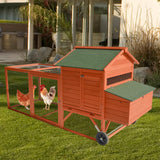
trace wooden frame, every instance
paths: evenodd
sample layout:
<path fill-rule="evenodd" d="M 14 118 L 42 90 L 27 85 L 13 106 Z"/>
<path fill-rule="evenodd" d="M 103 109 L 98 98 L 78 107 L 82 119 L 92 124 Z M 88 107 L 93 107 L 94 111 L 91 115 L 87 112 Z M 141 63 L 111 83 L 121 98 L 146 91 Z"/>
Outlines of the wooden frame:
<path fill-rule="evenodd" d="M 59 68 L 60 67 L 50 66 L 49 64 L 47 68 L 35 69 L 31 69 L 29 70 L 21 68 L 24 67 L 29 67 L 42 65 L 44 64 L 35 63 L 37 64 L 33 64 L 21 65 L 11 66 L 5 67 L 6 88 L 7 97 L 7 101 L 8 109 L 12 110 L 31 117 L 45 122 L 55 126 L 79 135 L 96 141 L 96 139 L 87 135 L 83 134 L 78 132 L 64 127 L 64 123 L 72 114 L 73 113 L 79 114 L 90 118 L 93 124 L 97 126 L 98 129 L 98 125 L 95 123 L 94 119 L 98 119 L 102 121 L 101 126 L 102 128 L 98 130 L 100 130 L 106 132 L 107 132 L 107 130 L 111 121 L 108 122 L 106 127 L 105 124 L 104 116 L 94 114 L 80 110 L 71 108 L 69 107 L 63 107 L 62 90 L 62 78 L 60 74 L 56 74 L 50 73 L 41 72 L 42 70 L 47 69 Z M 58 106 L 58 110 L 55 111 L 42 116 L 39 116 L 35 115 L 34 106 L 33 94 L 32 90 L 33 86 L 33 76 L 35 76 L 39 78 L 39 86 L 40 84 L 40 79 L 42 78 L 46 78 L 53 79 L 58 81 L 58 99 L 59 103 L 57 104 Z M 29 86 L 30 102 L 30 114 L 25 113 L 21 111 L 14 109 L 16 107 L 21 105 L 18 105 L 10 106 L 9 90 L 8 77 L 8 71 L 14 71 L 18 72 L 27 73 L 28 75 Z M 56 113 L 54 112 L 58 112 L 58 123 L 52 121 L 45 118 L 48 115 Z M 64 110 L 70 112 L 65 118 L 64 116 Z M 115 132 L 111 134 L 109 136 L 110 139 L 115 133 Z M 124 125 L 123 128 L 125 127 Z"/>
<path fill-rule="evenodd" d="M 64 127 L 64 122 L 74 113 L 90 118 L 91 121 L 95 127 L 98 132 L 107 132 L 111 122 L 115 122 L 121 125 L 109 133 L 107 133 L 108 138 L 110 138 L 117 133 L 123 129 L 127 126 L 131 124 L 151 109 L 152 105 L 152 99 L 153 91 L 147 94 L 132 102 L 106 92 L 104 91 L 107 89 L 133 80 L 133 75 L 134 63 L 139 63 L 128 51 L 125 47 L 75 47 L 74 49 L 61 59 L 62 60 L 76 49 L 84 48 L 87 49 L 96 49 L 121 50 L 113 60 L 102 70 L 96 70 L 80 68 L 76 68 L 59 66 L 55 66 L 59 61 L 53 65 L 39 64 L 41 63 L 32 64 L 11 66 L 5 67 L 6 88 L 8 109 L 14 110 L 15 111 L 37 119 L 71 132 L 85 137 L 93 140 L 97 139 L 73 130 Z M 57 80 L 58 84 L 58 110 L 51 112 L 40 117 L 40 116 L 35 115 L 34 102 L 32 89 L 33 87 L 33 78 L 34 76 L 38 77 L 38 87 L 41 83 L 41 78 L 45 78 L 50 79 Z M 25 73 L 28 75 L 28 84 L 30 100 L 30 114 L 24 113 L 13 108 L 19 105 L 10 106 L 9 90 L 8 77 L 8 71 L 13 71 Z M 56 113 L 54 112 L 58 112 L 58 123 L 52 121 L 45 118 L 47 116 Z M 47 73 L 42 71 L 53 69 L 57 69 L 58 67 L 61 71 L 61 74 L 53 73 Z M 120 81 L 114 80 L 114 83 L 107 84 L 107 80 L 113 78 L 113 77 L 122 78 Z M 97 119 L 101 121 L 101 125 L 99 128 L 94 119 Z M 68 115 L 64 117 L 64 111 L 69 111 Z M 118 104 L 121 108 L 115 108 Z M 39 101 L 40 99 L 40 89 L 39 91 Z M 142 106 L 141 110 L 136 107 L 139 107 Z M 123 77 L 119 75 L 126 75 Z M 126 118 L 122 116 L 127 115 Z M 129 72 L 129 76 L 126 76 Z M 143 101 L 145 102 L 143 105 Z"/>

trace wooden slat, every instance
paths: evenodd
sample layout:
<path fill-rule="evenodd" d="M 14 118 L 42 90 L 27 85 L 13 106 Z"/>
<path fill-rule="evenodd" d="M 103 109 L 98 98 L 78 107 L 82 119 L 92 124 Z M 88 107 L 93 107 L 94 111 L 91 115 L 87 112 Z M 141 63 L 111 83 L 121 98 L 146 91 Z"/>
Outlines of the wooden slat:
<path fill-rule="evenodd" d="M 77 98 L 80 99 L 80 93 L 79 92 L 75 92 L 71 90 L 70 90 L 66 92 L 63 92 L 62 95 L 64 96 L 75 97 L 79 97 Z"/>
<path fill-rule="evenodd" d="M 109 110 L 113 110 L 111 109 L 115 110 L 125 112 L 129 114 L 129 104 L 127 107 L 122 105 L 116 105 L 109 103 L 107 103 L 105 109 L 106 107 L 106 111 Z"/>
<path fill-rule="evenodd" d="M 63 98 L 64 96 L 66 100 L 68 98 L 69 99 L 73 99 L 80 100 L 80 95 L 70 94 L 62 94 Z"/>
<path fill-rule="evenodd" d="M 98 100 L 99 101 L 91 99 L 86 99 L 86 98 L 83 100 L 84 104 L 96 105 L 99 106 L 100 105 L 100 101 Z"/>
<path fill-rule="evenodd" d="M 129 103 L 131 102 L 120 97 L 114 95 L 110 93 L 106 92 L 105 94 L 107 98 L 108 96 L 109 98 L 114 100 L 114 99 L 118 101 L 123 102 Z"/>
<path fill-rule="evenodd" d="M 87 74 L 84 74 L 84 80 L 86 80 L 90 82 L 93 81 L 94 82 L 98 82 L 96 81 L 100 82 L 101 80 L 101 78 L 95 74 L 94 76 L 91 76 Z"/>
<path fill-rule="evenodd" d="M 67 80 L 63 80 L 62 83 L 64 85 L 69 85 L 76 86 L 80 86 L 80 81 Z"/>
<path fill-rule="evenodd" d="M 133 64 L 126 56 L 122 55 L 117 58 L 119 59 L 117 59 L 113 62 L 111 66 L 108 67 L 110 67 L 119 65 L 124 64 L 129 64 L 127 65 L 132 64 Z"/>
<path fill-rule="evenodd" d="M 77 114 L 83 115 L 84 116 L 91 117 L 97 119 L 99 119 L 100 121 L 101 117 L 101 116 L 99 112 L 93 113 L 87 111 L 87 110 L 80 108 L 76 108 L 76 107 L 65 104 L 63 105 L 65 110 L 70 112 L 71 111 Z"/>
<path fill-rule="evenodd" d="M 80 90 L 72 89 L 64 88 L 63 91 L 62 95 L 63 94 L 75 94 L 79 95 L 80 94 Z"/>
<path fill-rule="evenodd" d="M 63 76 L 63 78 L 71 76 L 79 77 L 80 76 L 80 72 L 71 72 L 73 71 L 70 72 L 64 71 Z"/>
<path fill-rule="evenodd" d="M 75 81 L 79 81 L 80 83 L 80 76 L 73 76 L 69 75 L 71 76 L 63 76 L 62 82 L 63 80 L 63 82 L 68 81 L 72 81 L 70 80 Z"/>
<path fill-rule="evenodd" d="M 79 86 L 75 86 L 64 84 L 63 85 L 63 90 L 67 89 L 80 91 L 80 87 Z"/>
<path fill-rule="evenodd" d="M 78 107 L 80 107 L 80 101 L 78 100 L 66 98 L 66 100 L 63 96 L 63 103 L 65 104 L 72 105 Z"/>
<path fill-rule="evenodd" d="M 84 81 L 84 85 L 87 86 L 91 86 L 100 87 L 101 85 L 99 81 L 90 81 L 90 82 L 88 81 Z"/>
<path fill-rule="evenodd" d="M 131 102 L 126 102 L 115 99 L 110 98 L 106 97 L 107 101 L 107 104 L 112 104 L 116 106 L 117 106 L 118 109 L 118 106 L 129 107 L 129 103 Z"/>
<path fill-rule="evenodd" d="M 62 73 L 65 75 L 69 74 L 67 75 L 75 74 L 73 75 L 78 75 L 80 73 L 80 69 L 76 70 L 78 69 L 72 70 L 71 68 L 66 70 L 65 71 L 63 67 L 64 72 Z"/>
<path fill-rule="evenodd" d="M 152 92 L 149 93 L 145 95 L 143 96 L 145 97 L 142 97 L 136 100 L 136 102 L 131 103 L 130 110 L 130 118 L 135 117 L 137 116 L 135 115 L 138 115 L 142 113 L 143 114 L 147 113 L 146 112 L 146 109 L 151 106 L 152 106 Z"/>
<path fill-rule="evenodd" d="M 125 65 L 124 66 L 120 66 L 112 68 L 111 70 L 107 71 L 107 78 L 108 78 L 118 75 L 124 74 L 129 72 L 133 72 L 133 66 L 129 66 Z"/>
<path fill-rule="evenodd" d="M 107 120 L 110 120 L 116 123 L 124 124 L 128 124 L 128 118 L 123 117 L 115 115 L 113 115 L 109 113 L 108 112 L 105 116 L 106 121 Z"/>
<path fill-rule="evenodd" d="M 85 107 L 86 106 L 88 108 L 93 109 L 91 108 L 95 109 L 99 109 L 98 110 L 100 109 L 100 105 L 98 103 L 96 104 L 85 103 L 84 106 Z"/>
<path fill-rule="evenodd" d="M 125 117 L 125 118 L 129 117 L 129 113 L 127 112 L 120 111 L 112 109 L 109 109 L 104 112 L 107 114 L 109 114 L 117 116 Z"/>
<path fill-rule="evenodd" d="M 98 70 L 86 69 L 81 69 L 82 73 L 83 74 L 87 74 L 91 76 L 95 76 L 95 74 L 98 76 L 102 76 L 103 75 L 103 71 Z"/>
<path fill-rule="evenodd" d="M 96 108 L 88 106 L 89 105 L 84 105 L 83 108 L 84 109 L 89 112 L 94 113 L 99 113 L 100 112 L 100 108 Z"/>
<path fill-rule="evenodd" d="M 131 124 L 142 116 L 146 113 L 152 109 L 152 105 L 148 107 L 142 112 L 138 113 L 138 114 L 133 116 L 129 118 L 129 124 Z"/>
<path fill-rule="evenodd" d="M 101 94 L 100 90 L 98 91 L 94 91 L 86 89 L 85 88 L 84 94 L 87 95 L 96 96 L 100 96 L 100 92 Z"/>
<path fill-rule="evenodd" d="M 95 96 L 87 95 L 85 95 L 84 99 L 86 100 L 99 101 L 99 97 Z"/>
<path fill-rule="evenodd" d="M 71 71 L 79 73 L 80 71 L 80 69 L 78 68 L 66 67 L 62 67 L 62 70 L 67 73 L 67 72 L 71 72 Z"/>
<path fill-rule="evenodd" d="M 94 92 L 99 92 L 100 87 L 99 89 L 99 87 L 89 86 L 85 86 L 86 91 L 87 90 L 90 90 Z"/>
<path fill-rule="evenodd" d="M 63 77 L 72 76 L 70 75 L 77 77 L 80 75 L 80 72 L 72 71 L 64 71 L 63 73 Z"/>

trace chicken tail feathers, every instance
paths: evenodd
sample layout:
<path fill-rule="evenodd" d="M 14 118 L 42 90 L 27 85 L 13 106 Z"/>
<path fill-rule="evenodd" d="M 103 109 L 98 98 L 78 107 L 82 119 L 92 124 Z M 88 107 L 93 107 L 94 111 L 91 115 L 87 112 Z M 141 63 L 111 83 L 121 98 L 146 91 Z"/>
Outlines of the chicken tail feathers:
<path fill-rule="evenodd" d="M 29 104 L 30 106 L 30 102 L 29 97 L 26 93 L 26 95 L 21 92 L 18 90 L 17 91 L 17 99 L 20 105 L 27 107 Z M 26 109 L 27 109 L 27 108 L 26 107 Z M 28 107 L 28 109 L 29 109 L 29 108 Z"/>
<path fill-rule="evenodd" d="M 18 99 L 23 96 L 23 93 L 18 90 L 17 91 L 17 99 Z"/>

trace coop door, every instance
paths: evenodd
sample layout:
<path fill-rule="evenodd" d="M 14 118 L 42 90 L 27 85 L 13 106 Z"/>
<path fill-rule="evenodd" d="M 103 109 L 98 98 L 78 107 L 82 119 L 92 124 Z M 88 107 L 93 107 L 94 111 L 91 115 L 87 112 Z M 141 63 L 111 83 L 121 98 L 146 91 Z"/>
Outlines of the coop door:
<path fill-rule="evenodd" d="M 63 90 L 62 94 L 63 98 L 63 102 L 64 106 L 69 107 L 80 108 L 80 70 L 73 71 L 71 70 L 64 70 L 63 73 L 62 80 Z"/>
<path fill-rule="evenodd" d="M 101 106 L 101 101 L 102 95 L 101 97 L 102 85 L 102 81 L 101 77 L 97 77 L 99 76 L 92 74 L 94 75 L 83 74 L 82 76 L 81 74 L 82 80 L 82 106 L 84 110 L 85 108 L 85 110 L 93 113 L 97 113 L 100 112 Z"/>

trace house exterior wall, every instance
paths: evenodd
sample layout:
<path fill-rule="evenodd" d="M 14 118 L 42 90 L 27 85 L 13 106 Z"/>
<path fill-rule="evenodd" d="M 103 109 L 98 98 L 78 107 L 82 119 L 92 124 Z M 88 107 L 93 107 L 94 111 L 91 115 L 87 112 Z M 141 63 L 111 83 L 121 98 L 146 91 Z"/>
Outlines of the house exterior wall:
<path fill-rule="evenodd" d="M 25 4 L 23 3 L 0 3 L 0 20 L 10 20 L 21 21 L 21 18 L 19 14 L 19 7 Z"/>
<path fill-rule="evenodd" d="M 126 44 L 127 37 L 131 37 L 131 33 L 133 35 L 134 33 L 140 29 L 146 30 L 151 28 L 154 27 L 156 27 L 155 28 L 160 26 L 160 17 L 159 19 L 160 11 L 160 7 L 159 2 L 156 1 L 158 0 L 142 0 L 144 1 L 138 0 L 122 0 L 122 6 L 120 28 L 120 46 L 125 46 Z"/>

